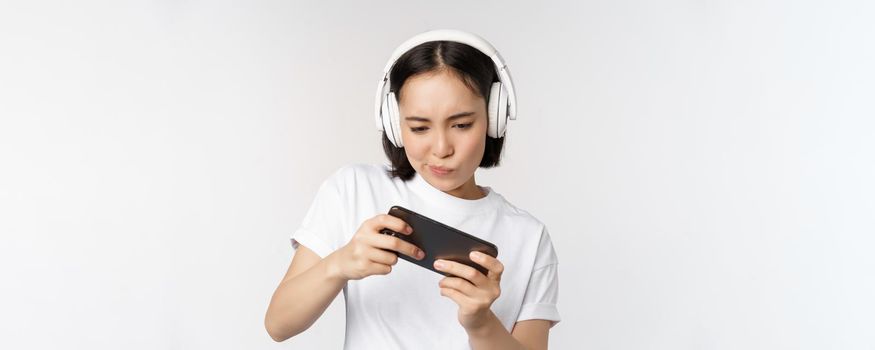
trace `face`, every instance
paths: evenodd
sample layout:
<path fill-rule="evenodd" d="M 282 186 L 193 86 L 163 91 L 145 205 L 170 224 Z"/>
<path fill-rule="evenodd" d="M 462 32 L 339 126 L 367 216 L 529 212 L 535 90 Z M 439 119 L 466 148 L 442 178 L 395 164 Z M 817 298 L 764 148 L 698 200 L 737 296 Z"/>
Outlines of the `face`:
<path fill-rule="evenodd" d="M 445 70 L 414 75 L 406 80 L 400 91 L 399 108 L 401 120 L 402 138 L 407 158 L 415 170 L 434 187 L 459 198 L 470 199 L 482 198 L 484 194 L 476 185 L 474 175 L 484 155 L 487 125 L 486 104 L 485 100 L 470 90 L 455 74 Z"/>

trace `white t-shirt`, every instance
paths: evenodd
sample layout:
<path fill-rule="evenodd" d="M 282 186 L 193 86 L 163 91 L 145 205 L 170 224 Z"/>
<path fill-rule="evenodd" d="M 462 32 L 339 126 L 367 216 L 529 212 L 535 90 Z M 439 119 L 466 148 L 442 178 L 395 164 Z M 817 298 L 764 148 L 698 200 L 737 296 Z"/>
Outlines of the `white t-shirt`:
<path fill-rule="evenodd" d="M 513 206 L 490 187 L 480 186 L 489 193 L 481 199 L 467 200 L 450 195 L 434 187 L 418 174 L 408 182 L 387 175 L 389 164 L 355 164 L 341 167 L 322 183 L 300 227 L 293 233 L 291 240 L 294 250 L 301 243 L 323 258 L 348 243 L 364 221 L 378 214 L 386 214 L 392 205 L 399 205 L 492 243 L 499 247 L 498 259 L 505 267 L 501 280 L 501 295 L 490 308 L 507 330 L 511 331 L 516 321 L 539 319 L 552 321 L 551 327 L 561 320 L 557 307 L 558 291 L 558 261 L 545 225 L 528 213 Z M 399 258 L 389 275 L 373 275 L 360 280 L 350 280 L 343 289 L 346 306 L 346 336 L 344 349 L 470 349 L 467 334 L 457 319 L 458 305 L 449 298 L 440 295 L 439 282 L 444 276 Z"/>

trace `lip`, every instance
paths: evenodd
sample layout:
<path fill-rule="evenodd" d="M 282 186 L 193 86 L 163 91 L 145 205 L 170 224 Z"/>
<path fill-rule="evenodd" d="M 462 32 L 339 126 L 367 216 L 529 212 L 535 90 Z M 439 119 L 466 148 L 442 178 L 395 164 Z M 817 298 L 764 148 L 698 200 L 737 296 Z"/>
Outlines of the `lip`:
<path fill-rule="evenodd" d="M 430 171 L 434 174 L 440 176 L 444 176 L 448 174 L 453 171 L 453 169 L 445 168 L 441 167 L 429 166 Z"/>

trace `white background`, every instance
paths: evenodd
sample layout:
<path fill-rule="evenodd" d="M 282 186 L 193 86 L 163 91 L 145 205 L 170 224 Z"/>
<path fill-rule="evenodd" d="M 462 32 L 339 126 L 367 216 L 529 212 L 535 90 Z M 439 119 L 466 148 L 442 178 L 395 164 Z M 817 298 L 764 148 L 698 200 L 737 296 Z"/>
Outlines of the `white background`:
<path fill-rule="evenodd" d="M 343 299 L 339 298 L 310 330 L 281 344 L 272 342 L 262 324 L 267 305 L 292 256 L 288 236 L 298 226 L 322 179 L 343 164 L 385 162 L 372 114 L 376 82 L 392 50 L 410 36 L 429 29 L 452 28 L 472 31 L 491 41 L 507 60 L 517 87 L 520 119 L 510 124 L 502 167 L 478 172 L 478 183 L 490 186 L 549 225 L 560 261 L 560 309 L 564 320 L 550 332 L 552 349 L 875 349 L 875 64 L 875 5 L 870 1 L 676 1 L 621 0 L 511 3 L 504 1 L 365 1 L 335 2 L 169 1 L 2 2 L 0 16 L 0 347 L 7 349 L 208 349 L 341 348 L 344 330 Z"/>

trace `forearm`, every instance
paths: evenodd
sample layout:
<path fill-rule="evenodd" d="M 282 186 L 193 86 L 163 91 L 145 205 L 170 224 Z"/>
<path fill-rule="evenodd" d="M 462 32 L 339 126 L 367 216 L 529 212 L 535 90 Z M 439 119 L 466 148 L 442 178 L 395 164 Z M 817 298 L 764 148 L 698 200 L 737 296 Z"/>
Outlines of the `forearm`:
<path fill-rule="evenodd" d="M 344 286 L 347 281 L 339 277 L 332 267 L 329 255 L 307 270 L 293 277 L 282 282 L 272 297 L 265 319 L 265 326 L 273 339 L 279 342 L 295 336 L 308 328 L 320 317 Z"/>
<path fill-rule="evenodd" d="M 489 315 L 489 319 L 483 326 L 476 330 L 468 330 L 469 342 L 472 350 L 509 349 L 510 350 L 528 350 L 508 332 L 501 323 L 499 319 L 490 310 Z"/>

